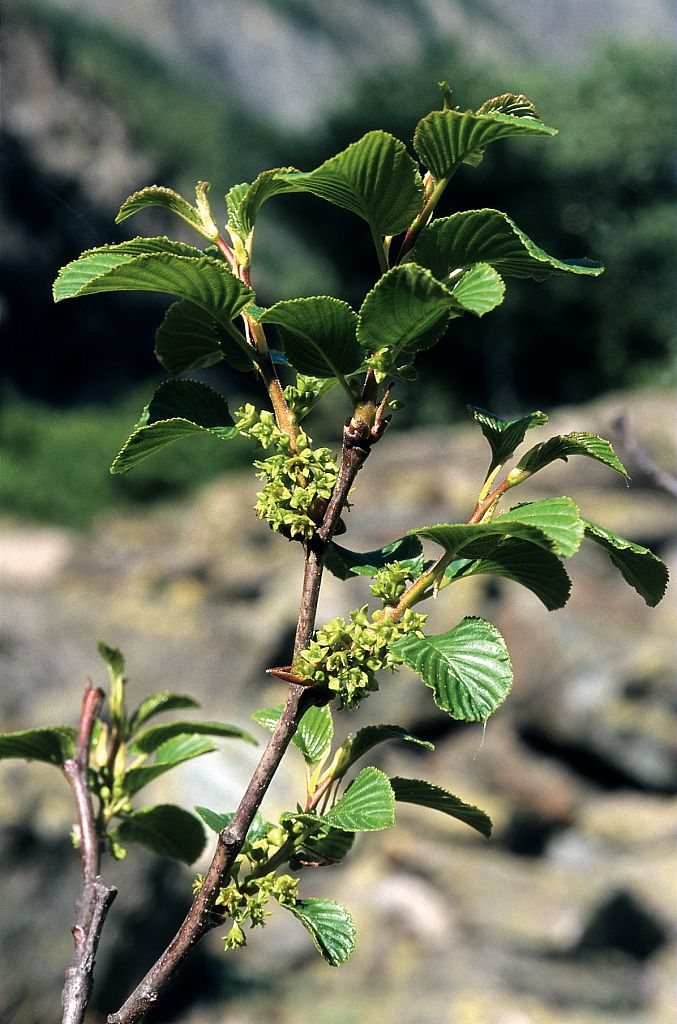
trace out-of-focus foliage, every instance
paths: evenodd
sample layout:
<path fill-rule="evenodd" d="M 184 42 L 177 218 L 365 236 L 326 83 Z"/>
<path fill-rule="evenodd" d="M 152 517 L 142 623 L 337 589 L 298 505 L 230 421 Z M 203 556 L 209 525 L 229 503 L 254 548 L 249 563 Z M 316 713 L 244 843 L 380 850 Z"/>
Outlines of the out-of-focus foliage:
<path fill-rule="evenodd" d="M 133 474 L 112 477 L 107 468 L 129 432 L 129 424 L 140 408 L 143 400 L 129 398 L 110 407 L 89 406 L 58 412 L 44 404 L 15 397 L 6 402 L 2 423 L 3 449 L 2 490 L 2 510 L 23 519 L 51 521 L 77 528 L 88 527 L 94 516 L 103 510 L 148 500 L 179 497 L 221 472 L 249 464 L 251 448 L 246 441 L 235 441 L 226 447 L 201 438 L 155 456 L 154 461 L 145 463 Z"/>

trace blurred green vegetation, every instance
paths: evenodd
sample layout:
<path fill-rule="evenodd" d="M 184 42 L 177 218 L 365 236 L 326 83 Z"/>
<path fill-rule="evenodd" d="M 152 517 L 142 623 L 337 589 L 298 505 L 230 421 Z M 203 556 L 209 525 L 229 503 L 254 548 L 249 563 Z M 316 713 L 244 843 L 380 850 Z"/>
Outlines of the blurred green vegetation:
<path fill-rule="evenodd" d="M 221 473 L 249 465 L 253 446 L 244 438 L 223 443 L 211 436 L 199 437 L 171 446 L 140 465 L 134 473 L 112 476 L 108 468 L 129 434 L 147 397 L 143 396 L 104 407 L 94 405 L 58 411 L 47 405 L 15 396 L 5 402 L 1 425 L 3 440 L 2 478 L 2 509 L 6 513 L 28 521 L 44 521 L 79 529 L 90 527 L 98 515 L 147 501 L 179 498 Z"/>

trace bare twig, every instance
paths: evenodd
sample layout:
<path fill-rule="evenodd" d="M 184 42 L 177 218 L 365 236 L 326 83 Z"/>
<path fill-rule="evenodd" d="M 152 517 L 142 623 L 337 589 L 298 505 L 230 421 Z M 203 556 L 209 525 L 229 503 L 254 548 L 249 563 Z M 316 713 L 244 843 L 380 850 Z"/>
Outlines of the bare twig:
<path fill-rule="evenodd" d="M 190 951 L 208 931 L 222 923 L 223 916 L 215 913 L 216 900 L 224 878 L 241 850 L 248 830 L 303 714 L 312 705 L 325 702 L 328 694 L 316 687 L 306 686 L 290 681 L 284 709 L 236 812 L 228 826 L 220 833 L 214 855 L 202 885 L 178 931 L 168 946 L 121 1008 L 108 1017 L 108 1024 L 135 1024 L 158 1000 L 162 989 L 174 974 Z M 294 648 L 294 658 L 307 646 L 313 635 L 317 605 L 327 547 L 337 526 L 355 477 L 369 454 L 371 446 L 382 434 L 382 425 L 376 431 L 360 419 L 352 419 L 344 429 L 342 456 L 337 482 L 316 535 L 307 545 L 303 585 Z"/>
<path fill-rule="evenodd" d="M 64 763 L 63 770 L 74 796 L 77 807 L 82 870 L 81 890 L 76 906 L 76 920 L 72 929 L 74 944 L 73 960 L 67 970 L 62 996 L 63 1011 L 62 1024 L 82 1024 L 92 989 L 95 957 L 106 916 L 117 892 L 115 888 L 104 883 L 99 874 L 101 847 L 96 831 L 94 813 L 87 781 L 90 743 L 94 724 L 99 715 L 104 697 L 103 690 L 93 688 L 89 679 L 85 686 L 74 756 Z"/>

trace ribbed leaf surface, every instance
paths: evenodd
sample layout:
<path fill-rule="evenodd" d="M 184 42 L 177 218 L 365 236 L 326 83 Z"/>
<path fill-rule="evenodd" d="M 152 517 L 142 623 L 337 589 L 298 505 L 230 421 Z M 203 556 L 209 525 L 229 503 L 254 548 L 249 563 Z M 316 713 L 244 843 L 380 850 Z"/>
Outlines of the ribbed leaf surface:
<path fill-rule="evenodd" d="M 310 934 L 317 948 L 325 960 L 332 966 L 338 966 L 346 961 L 355 948 L 356 930 L 351 916 L 345 907 L 328 899 L 310 898 L 298 900 L 294 906 L 285 906 L 304 926 Z"/>
<path fill-rule="evenodd" d="M 329 751 L 333 736 L 333 720 L 331 710 L 328 705 L 320 707 L 311 707 L 305 713 L 301 719 L 292 740 L 294 744 L 301 752 L 307 763 L 313 765 L 320 761 Z M 260 710 L 253 713 L 251 717 L 266 729 L 274 730 L 282 714 L 283 704 L 274 707 Z"/>
<path fill-rule="evenodd" d="M 649 606 L 653 607 L 658 604 L 664 595 L 669 578 L 668 569 L 664 562 L 650 550 L 632 542 L 588 520 L 583 520 L 585 527 L 585 536 L 605 549 L 611 562 L 619 571 L 623 577 L 640 595 Z"/>
<path fill-rule="evenodd" d="M 395 799 L 388 778 L 384 773 L 373 767 L 367 767 L 362 770 L 340 799 L 328 813 L 323 816 L 323 820 L 336 827 L 346 831 L 355 832 L 381 830 L 394 825 L 394 815 Z"/>
<path fill-rule="evenodd" d="M 139 424 L 116 457 L 111 467 L 111 473 L 120 473 L 128 471 L 141 461 L 176 440 L 193 435 L 211 435 L 222 440 L 232 439 L 238 432 L 232 421 L 225 399 L 210 387 L 198 381 L 184 380 L 165 381 L 156 391 Z"/>
<path fill-rule="evenodd" d="M 295 852 L 290 864 L 293 870 L 305 867 L 318 867 L 330 864 L 340 863 L 350 851 L 354 843 L 355 834 L 327 826 L 327 835 L 311 836 L 305 840 L 301 848 Z"/>
<path fill-rule="evenodd" d="M 391 740 L 399 740 L 412 743 L 433 750 L 435 745 L 414 735 L 402 726 L 381 724 L 363 727 L 355 734 L 346 750 L 346 755 L 340 766 L 343 775 L 349 767 L 373 748 L 383 742 Z"/>
<path fill-rule="evenodd" d="M 396 801 L 410 803 L 438 810 L 467 824 L 489 839 L 492 829 L 492 822 L 488 815 L 480 809 L 463 801 L 444 788 L 422 780 L 394 777 L 390 779 L 394 791 Z"/>
<path fill-rule="evenodd" d="M 418 169 L 401 141 L 382 131 L 373 131 L 311 172 L 285 174 L 284 179 L 298 191 L 306 191 L 354 213 L 368 222 L 375 234 L 382 236 L 399 233 L 407 229 L 423 206 L 423 185 Z"/>
<path fill-rule="evenodd" d="M 490 209 L 459 212 L 451 216 L 434 220 L 422 233 L 413 252 L 413 260 L 430 269 L 436 278 L 443 279 L 454 271 L 468 269 L 478 263 L 486 263 L 504 275 L 518 277 L 530 277 L 538 281 L 557 273 L 573 273 L 597 276 L 604 270 L 601 265 L 589 260 L 560 260 L 549 255 L 524 234 L 506 214 Z"/>
<path fill-rule="evenodd" d="M 12 758 L 41 761 L 61 767 L 67 759 L 73 755 L 75 749 L 76 729 L 64 726 L 40 728 L 9 733 L 0 734 L 0 759 L 8 759 Z"/>
<path fill-rule="evenodd" d="M 494 110 L 478 113 L 469 110 L 464 112 L 449 110 L 431 112 L 418 123 L 414 138 L 414 148 L 422 162 L 436 180 L 449 177 L 463 161 L 481 156 L 487 145 L 502 138 L 521 136 L 553 136 L 558 132 L 532 117 L 521 117 Z"/>
<path fill-rule="evenodd" d="M 476 575 L 496 575 L 512 580 L 532 591 L 542 602 L 549 611 L 563 607 L 569 598 L 571 582 L 562 564 L 555 555 L 527 541 L 514 538 L 506 538 L 498 541 L 493 548 L 476 560 L 472 560 L 473 545 L 468 545 L 464 551 L 464 557 L 450 564 L 445 574 L 448 578 L 458 579 Z"/>
<path fill-rule="evenodd" d="M 511 688 L 513 676 L 511 663 L 504 639 L 494 626 L 480 618 L 468 617 L 446 634 L 422 637 L 410 633 L 393 643 L 393 650 L 433 691 L 436 704 L 457 720 L 485 722 L 504 701 Z"/>
<path fill-rule="evenodd" d="M 605 465 L 627 478 L 627 472 L 615 452 L 610 442 L 596 435 L 578 432 L 573 433 L 555 436 L 529 450 L 520 460 L 516 469 L 534 473 L 557 459 L 567 460 L 571 455 L 580 455 L 588 457 Z"/>
<path fill-rule="evenodd" d="M 505 291 L 505 285 L 500 275 L 494 268 L 485 263 L 478 263 L 464 273 L 454 288 L 452 294 L 453 299 L 461 306 L 463 311 L 469 311 L 480 317 L 491 311 L 503 302 Z"/>
<path fill-rule="evenodd" d="M 137 810 L 123 818 L 112 833 L 113 838 L 123 843 L 133 842 L 144 846 L 157 854 L 189 864 L 193 863 L 200 855 L 205 847 L 206 837 L 201 824 L 195 816 L 175 805 L 163 804 Z"/>
<path fill-rule="evenodd" d="M 146 208 L 159 206 L 167 209 L 181 217 L 195 229 L 206 237 L 210 237 L 204 228 L 198 212 L 187 200 L 170 188 L 162 186 L 150 185 L 136 192 L 126 199 L 122 205 L 115 219 L 115 223 L 120 223 L 137 212 Z"/>
<path fill-rule="evenodd" d="M 583 525 L 578 508 L 570 498 L 556 498 L 537 501 L 520 505 L 489 522 L 477 524 L 440 524 L 413 529 L 410 533 L 427 538 L 441 545 L 447 551 L 460 554 L 469 545 L 482 538 L 493 537 L 516 537 L 564 557 L 570 557 L 578 550 L 583 536 Z"/>
<path fill-rule="evenodd" d="M 224 358 L 236 369 L 244 371 L 252 370 L 255 366 L 254 351 L 249 352 L 242 346 L 238 345 L 222 327 L 212 313 L 186 300 L 180 300 L 169 307 L 162 323 L 156 333 L 155 355 L 160 363 L 173 375 L 187 371 L 204 368 L 213 365 Z"/>
<path fill-rule="evenodd" d="M 205 255 L 198 249 L 161 238 L 157 239 L 139 239 L 86 252 L 77 260 L 68 264 L 60 271 L 53 288 L 55 301 L 97 293 L 130 290 L 152 291 L 174 295 L 193 302 L 223 321 L 233 320 L 254 296 L 250 288 L 232 275 L 223 262 Z"/>
<path fill-rule="evenodd" d="M 367 295 L 360 310 L 357 337 L 359 344 L 369 352 L 373 353 L 387 347 L 395 354 L 414 353 L 420 349 L 427 349 L 436 343 L 445 331 L 449 319 L 451 302 L 449 292 L 429 272 L 413 263 L 391 268 Z"/>
<path fill-rule="evenodd" d="M 295 168 L 290 167 L 267 170 L 258 175 L 242 196 L 237 206 L 235 217 L 236 229 L 243 241 L 254 228 L 257 217 L 262 207 L 268 200 L 276 195 L 297 191 L 296 186 L 287 181 L 283 175 L 299 173 Z"/>
<path fill-rule="evenodd" d="M 476 113 L 480 115 L 501 113 L 515 117 L 525 117 L 534 118 L 539 121 L 541 120 L 538 110 L 532 101 L 522 94 L 505 93 L 487 100 L 478 109 Z"/>
<path fill-rule="evenodd" d="M 528 430 L 547 423 L 548 415 L 540 411 L 533 412 L 523 417 L 510 421 L 506 421 L 490 412 L 476 407 L 468 406 L 468 413 L 473 420 L 478 423 L 491 448 L 492 456 L 489 472 L 506 461 L 523 441 Z"/>
<path fill-rule="evenodd" d="M 357 315 L 347 303 L 327 295 L 280 301 L 258 317 L 260 323 L 274 323 L 278 326 L 285 353 L 290 363 L 302 373 L 321 378 L 335 377 L 339 374 L 350 374 L 362 365 L 364 354 L 356 340 Z"/>

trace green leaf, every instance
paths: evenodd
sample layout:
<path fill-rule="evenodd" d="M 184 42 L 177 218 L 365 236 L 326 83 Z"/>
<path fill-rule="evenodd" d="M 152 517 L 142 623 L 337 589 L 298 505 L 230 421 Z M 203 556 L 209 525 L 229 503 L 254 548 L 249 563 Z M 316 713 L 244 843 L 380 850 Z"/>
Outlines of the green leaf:
<path fill-rule="evenodd" d="M 130 718 L 130 735 L 134 734 L 145 721 L 158 714 L 177 709 L 192 708 L 197 708 L 201 705 L 190 696 L 171 692 L 164 693 L 152 693 L 143 700 Z"/>
<path fill-rule="evenodd" d="M 332 809 L 323 816 L 323 820 L 336 827 L 350 832 L 373 831 L 391 827 L 394 823 L 394 808 L 395 804 L 393 792 L 387 777 L 383 772 L 373 767 L 367 767 L 362 770 Z"/>
<path fill-rule="evenodd" d="M 186 371 L 208 367 L 225 358 L 231 366 L 242 371 L 252 370 L 256 366 L 253 350 L 251 354 L 235 342 L 211 313 L 187 300 L 179 300 L 168 308 L 163 322 L 156 332 L 155 354 L 161 365 L 174 375 Z"/>
<path fill-rule="evenodd" d="M 251 187 L 250 183 L 244 182 L 231 187 L 226 195 L 227 221 L 228 230 L 236 234 L 241 240 L 245 241 L 247 233 L 243 224 L 239 216 L 239 208 L 245 195 Z"/>
<path fill-rule="evenodd" d="M 211 240 L 212 235 L 206 232 L 198 211 L 187 200 L 170 188 L 156 185 L 152 185 L 144 188 L 128 197 L 122 205 L 115 219 L 115 223 L 119 224 L 139 211 L 149 207 L 160 206 L 165 208 L 176 214 L 202 235 Z"/>
<path fill-rule="evenodd" d="M 294 190 L 309 192 L 351 212 L 367 221 L 375 235 L 395 235 L 407 229 L 423 206 L 423 185 L 418 169 L 401 141 L 382 131 L 373 131 L 314 170 L 306 173 L 296 172 L 285 174 L 283 180 L 292 185 Z"/>
<path fill-rule="evenodd" d="M 283 176 L 289 174 L 298 174 L 297 168 L 287 167 L 267 170 L 259 174 L 240 199 L 235 216 L 236 230 L 244 242 L 253 230 L 259 213 L 262 207 L 268 200 L 276 195 L 297 191 L 296 186 L 288 182 Z"/>
<path fill-rule="evenodd" d="M 134 753 L 144 753 L 148 754 L 154 752 L 168 740 L 180 735 L 206 735 L 241 739 L 256 746 L 257 742 L 251 734 L 236 726 L 218 722 L 208 721 L 203 722 L 189 721 L 180 721 L 151 727 L 138 734 L 130 749 Z"/>
<path fill-rule="evenodd" d="M 116 457 L 110 471 L 115 474 L 127 472 L 141 461 L 175 441 L 193 435 L 210 435 L 225 441 L 237 436 L 238 432 L 230 416 L 226 400 L 209 386 L 198 381 L 181 379 L 167 381 L 160 385 L 142 415 L 141 420 Z"/>
<path fill-rule="evenodd" d="M 321 834 L 317 836 L 309 836 L 295 852 L 290 861 L 291 870 L 297 870 L 303 867 L 321 867 L 327 865 L 340 863 L 350 851 L 354 843 L 355 835 L 356 834 L 327 826 L 326 834 Z"/>
<path fill-rule="evenodd" d="M 125 669 L 125 661 L 122 652 L 117 648 L 109 646 L 103 641 L 98 641 L 97 645 L 97 649 L 100 655 L 107 665 L 111 681 L 114 685 L 119 678 L 124 677 Z"/>
<path fill-rule="evenodd" d="M 564 497 L 521 504 L 487 523 L 473 524 L 441 524 L 416 528 L 409 533 L 427 538 L 440 545 L 448 552 L 462 554 L 467 546 L 484 538 L 501 537 L 515 537 L 567 558 L 576 553 L 583 537 L 583 525 L 578 508 L 571 499 Z"/>
<path fill-rule="evenodd" d="M 628 584 L 633 587 L 650 607 L 657 605 L 664 596 L 669 578 L 668 569 L 664 562 L 649 549 L 634 543 L 584 518 L 585 536 L 605 549 L 611 562 L 619 571 Z"/>
<path fill-rule="evenodd" d="M 523 117 L 534 118 L 540 122 L 541 118 L 535 104 L 522 94 L 505 93 L 484 102 L 478 109 L 476 113 L 479 115 L 494 114 L 498 113 L 523 118 Z"/>
<path fill-rule="evenodd" d="M 111 833 L 112 838 L 123 843 L 133 842 L 144 846 L 157 854 L 189 864 L 193 863 L 201 854 L 206 844 L 206 837 L 201 824 L 195 816 L 177 806 L 170 804 L 161 804 L 137 810 L 121 819 L 118 825 Z"/>
<path fill-rule="evenodd" d="M 184 762 L 217 750 L 217 746 L 211 742 L 202 739 L 198 736 L 180 736 L 168 741 L 156 751 L 156 759 L 154 764 L 130 768 L 124 775 L 124 791 L 131 796 L 166 772 Z"/>
<path fill-rule="evenodd" d="M 555 555 L 527 541 L 514 538 L 507 538 L 498 541 L 492 549 L 476 560 L 472 560 L 472 544 L 464 548 L 464 557 L 451 563 L 445 572 L 445 577 L 453 580 L 482 574 L 501 576 L 518 583 L 530 590 L 539 598 L 549 611 L 563 607 L 569 598 L 571 582 L 562 564 Z"/>
<path fill-rule="evenodd" d="M 303 716 L 292 739 L 294 744 L 300 751 L 308 764 L 313 765 L 324 759 L 330 749 L 333 737 L 333 722 L 331 710 L 328 705 L 320 707 L 310 707 Z M 252 718 L 265 728 L 271 731 L 275 729 L 283 710 L 283 705 L 279 704 L 274 707 L 260 710 L 252 714 Z"/>
<path fill-rule="evenodd" d="M 596 435 L 585 433 L 573 432 L 565 435 L 557 435 L 531 448 L 520 460 L 513 473 L 525 472 L 531 475 L 557 459 L 567 461 L 571 455 L 580 455 L 588 457 L 605 465 L 627 478 L 627 472 L 617 456 L 610 442 Z"/>
<path fill-rule="evenodd" d="M 354 737 L 343 744 L 344 753 L 340 762 L 340 774 L 342 775 L 359 759 L 375 746 L 389 740 L 399 740 L 413 743 L 434 751 L 434 744 L 417 737 L 401 726 L 383 724 L 367 726 L 357 731 Z"/>
<path fill-rule="evenodd" d="M 201 806 L 195 806 L 195 810 L 209 828 L 217 834 L 227 827 L 233 819 L 235 812 L 218 813 Z M 262 838 L 272 829 L 273 825 L 264 819 L 261 813 L 257 811 L 248 830 L 243 848 L 245 852 L 251 844 Z"/>
<path fill-rule="evenodd" d="M 362 365 L 363 353 L 356 340 L 357 315 L 346 302 L 326 296 L 315 296 L 278 302 L 258 317 L 260 323 L 275 323 L 278 327 L 286 355 L 292 365 L 302 373 L 321 378 L 333 377 L 352 373 Z"/>
<path fill-rule="evenodd" d="M 505 641 L 495 626 L 480 618 L 466 617 L 450 632 L 434 636 L 420 637 L 410 633 L 396 641 L 391 648 L 433 690 L 435 703 L 454 718 L 465 721 L 485 722 L 504 701 L 512 686 L 513 672 Z"/>
<path fill-rule="evenodd" d="M 55 301 L 92 294 L 114 291 L 137 290 L 165 293 L 189 300 L 213 315 L 221 322 L 227 323 L 236 317 L 254 296 L 252 290 L 230 272 L 222 261 L 204 255 L 201 250 L 162 238 L 146 239 L 141 238 L 88 251 L 61 269 L 53 287 Z"/>
<path fill-rule="evenodd" d="M 357 340 L 362 347 L 372 354 L 386 347 L 395 355 L 402 354 L 404 363 L 409 363 L 415 351 L 429 348 L 437 342 L 443 334 L 449 321 L 451 300 L 449 291 L 426 270 L 412 263 L 390 269 L 366 296 L 359 313 Z"/>
<path fill-rule="evenodd" d="M 395 795 L 396 801 L 415 804 L 438 810 L 467 824 L 489 839 L 492 829 L 492 822 L 488 815 L 480 809 L 463 801 L 445 789 L 423 780 L 409 779 L 395 777 L 390 779 Z"/>
<path fill-rule="evenodd" d="M 530 277 L 539 282 L 556 273 L 572 273 L 598 276 L 604 270 L 601 265 L 589 260 L 559 260 L 549 255 L 528 238 L 506 214 L 491 209 L 458 212 L 449 217 L 435 219 L 421 234 L 411 257 L 418 263 L 430 269 L 434 276 L 441 280 L 458 271 L 469 269 L 478 263 L 488 264 L 505 276 Z"/>
<path fill-rule="evenodd" d="M 289 910 L 304 926 L 310 934 L 317 948 L 325 960 L 332 966 L 338 966 L 346 961 L 355 948 L 356 929 L 352 917 L 344 906 L 328 899 L 310 898 L 299 900 L 293 905 L 285 905 L 285 909 Z"/>
<path fill-rule="evenodd" d="M 506 421 L 484 409 L 468 406 L 468 412 L 471 418 L 478 423 L 491 448 L 492 458 L 488 474 L 508 459 L 522 442 L 528 430 L 546 424 L 549 418 L 544 412 L 536 411 L 525 416 L 511 421 Z"/>
<path fill-rule="evenodd" d="M 503 302 L 505 291 L 505 284 L 499 273 L 486 263 L 478 263 L 464 273 L 453 289 L 452 297 L 462 308 L 480 317 L 491 311 Z"/>
<path fill-rule="evenodd" d="M 75 728 L 62 726 L 32 729 L 10 733 L 0 734 L 0 759 L 16 758 L 46 762 L 60 767 L 74 754 L 76 734 Z"/>
<path fill-rule="evenodd" d="M 484 110 L 480 108 L 481 112 L 450 110 L 434 111 L 424 117 L 417 126 L 414 137 L 414 148 L 425 167 L 431 172 L 436 181 L 450 177 L 463 161 L 477 163 L 487 145 L 499 139 L 523 135 L 536 137 L 557 135 L 557 131 L 531 116 L 523 117 L 503 112 L 495 108 Z"/>
<path fill-rule="evenodd" d="M 328 547 L 325 565 L 339 579 L 346 580 L 355 575 L 372 577 L 376 576 L 378 570 L 393 562 L 410 562 L 414 571 L 421 568 L 422 546 L 414 535 L 400 538 L 379 549 L 363 553 L 353 552 L 333 542 Z"/>

